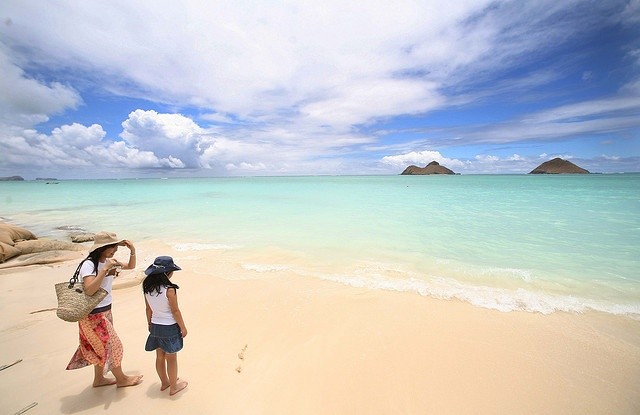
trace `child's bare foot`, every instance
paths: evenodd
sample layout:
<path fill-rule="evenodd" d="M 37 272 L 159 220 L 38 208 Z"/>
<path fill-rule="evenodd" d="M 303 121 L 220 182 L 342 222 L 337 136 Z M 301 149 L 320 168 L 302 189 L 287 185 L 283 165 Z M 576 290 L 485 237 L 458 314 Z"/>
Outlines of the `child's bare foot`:
<path fill-rule="evenodd" d="M 160 390 L 163 391 L 170 387 L 170 383 L 165 383 L 167 384 L 162 383 L 161 386 Z M 177 381 L 181 380 L 178 377 Z"/>
<path fill-rule="evenodd" d="M 113 385 L 117 383 L 116 379 L 112 378 L 101 378 L 103 379 L 94 380 L 93 384 L 93 388 L 98 387 Z"/>
<path fill-rule="evenodd" d="M 117 385 L 118 388 L 138 385 L 142 381 L 143 375 L 138 375 L 134 376 L 126 376 L 124 380 L 122 382 L 118 382 Z"/>
<path fill-rule="evenodd" d="M 176 388 L 170 390 L 170 396 L 172 396 L 183 390 L 187 387 L 188 383 L 189 382 L 184 381 L 180 381 L 176 383 Z"/>

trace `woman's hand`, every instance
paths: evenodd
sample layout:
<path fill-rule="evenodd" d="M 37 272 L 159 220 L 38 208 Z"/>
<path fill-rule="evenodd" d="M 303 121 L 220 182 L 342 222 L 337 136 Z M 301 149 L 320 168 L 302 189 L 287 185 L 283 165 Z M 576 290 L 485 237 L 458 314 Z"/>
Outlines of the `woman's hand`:
<path fill-rule="evenodd" d="M 135 248 L 132 242 L 128 240 L 123 240 L 120 244 L 121 246 L 125 246 L 126 247 L 130 250 L 129 259 L 128 263 L 124 264 L 123 265 L 123 269 L 134 269 L 136 265 L 136 256 Z"/>
<path fill-rule="evenodd" d="M 105 261 L 105 265 L 104 269 L 105 271 L 105 275 L 113 275 L 114 277 L 119 275 L 119 272 L 122 267 L 122 264 L 116 260 L 112 258 L 110 258 Z"/>
<path fill-rule="evenodd" d="M 83 279 L 83 284 L 86 294 L 92 295 L 99 289 L 101 284 L 103 280 L 107 275 L 111 275 L 116 274 L 116 270 L 122 266 L 118 261 L 112 258 L 107 258 L 103 267 L 94 275 L 85 276 Z"/>
<path fill-rule="evenodd" d="M 109 271 L 115 268 L 122 267 L 122 264 L 118 261 L 113 258 L 108 258 L 105 262 L 105 267 L 104 267 L 106 271 Z"/>
<path fill-rule="evenodd" d="M 125 246 L 126 247 L 131 251 L 135 251 L 135 250 L 134 246 L 132 242 L 128 240 L 123 240 L 120 244 L 121 246 Z"/>

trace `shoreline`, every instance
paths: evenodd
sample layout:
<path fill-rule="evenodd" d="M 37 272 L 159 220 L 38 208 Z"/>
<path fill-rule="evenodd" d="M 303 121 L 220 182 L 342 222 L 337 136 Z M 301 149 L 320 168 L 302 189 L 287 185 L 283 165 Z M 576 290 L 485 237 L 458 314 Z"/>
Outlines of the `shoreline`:
<path fill-rule="evenodd" d="M 594 312 L 575 314 L 557 312 L 547 315 L 522 312 L 502 312 L 480 308 L 455 300 L 438 300 L 411 293 L 373 290 L 293 275 L 286 270 L 276 270 L 259 279 L 224 279 L 226 270 L 216 262 L 216 256 L 175 259 L 183 269 L 173 279 L 179 285 L 178 298 L 189 331 L 184 348 L 178 355 L 180 376 L 189 381 L 188 389 L 173 398 L 159 391 L 160 384 L 154 369 L 155 354 L 143 351 L 147 332 L 140 282 L 142 272 L 156 253 L 180 257 L 180 253 L 151 242 L 136 243 L 139 254 L 137 269 L 124 274 L 114 290 L 114 324 L 124 346 L 124 372 L 145 374 L 142 385 L 125 389 L 91 387 L 92 369 L 63 370 L 77 346 L 77 325 L 59 320 L 53 311 L 32 312 L 56 306 L 53 285 L 69 277 L 77 265 L 76 261 L 4 271 L 0 275 L 0 345 L 5 365 L 21 358 L 22 362 L 0 372 L 0 386 L 4 391 L 0 405 L 9 414 L 38 401 L 30 413 L 93 413 L 100 408 L 125 411 L 134 406 L 139 414 L 153 414 L 173 408 L 183 413 L 345 414 L 432 413 L 455 414 L 552 413 L 556 414 L 593 413 L 633 414 L 640 412 L 640 321 Z"/>
<path fill-rule="evenodd" d="M 164 239 L 148 235 L 139 242 L 151 247 L 149 252 L 172 252 L 175 259 L 193 260 L 193 271 L 199 274 L 208 274 L 211 267 L 200 265 L 211 260 L 218 276 L 233 279 L 254 279 L 271 278 L 282 273 L 292 274 L 293 278 L 310 278 L 358 288 L 411 293 L 427 298 L 465 302 L 477 307 L 505 312 L 529 312 L 547 314 L 558 312 L 579 313 L 601 312 L 640 321 L 640 292 L 636 283 L 609 287 L 608 282 L 598 285 L 586 277 L 583 282 L 563 280 L 560 275 L 557 282 L 544 275 L 533 275 L 534 271 L 523 268 L 474 267 L 452 260 L 418 262 L 409 255 L 384 256 L 378 251 L 359 250 L 368 253 L 360 256 L 341 253 L 338 258 L 329 250 L 312 253 L 276 245 L 258 246 L 246 246 L 230 243 L 193 240 L 183 235 Z M 69 235 L 59 235 L 58 239 L 47 235 L 34 241 L 21 241 L 15 244 L 42 243 L 42 249 L 37 250 L 29 246 L 27 251 L 0 264 L 0 275 L 30 266 L 50 265 L 61 262 L 78 260 L 85 254 L 90 243 L 74 243 L 65 241 Z M 63 244 L 64 250 L 52 250 L 56 244 Z M 153 261 L 152 256 L 138 260 Z M 623 278 L 617 279 L 622 282 L 629 281 Z"/>
<path fill-rule="evenodd" d="M 298 179 L 267 178 L 264 182 L 245 177 L 225 184 L 213 179 L 190 180 L 178 184 L 160 180 L 151 182 L 71 183 L 63 188 L 47 186 L 35 193 L 20 185 L 5 198 L 6 216 L 43 238 L 66 239 L 71 231 L 93 232 L 107 228 L 138 242 L 164 240 L 169 250 L 179 244 L 187 245 L 184 255 L 215 256 L 231 262 L 227 269 L 242 278 L 264 278 L 289 267 L 299 275 L 336 281 L 344 284 L 398 291 L 413 291 L 425 296 L 447 299 L 456 298 L 479 306 L 503 311 L 520 310 L 548 313 L 560 310 L 579 313 L 594 310 L 640 318 L 640 286 L 636 269 L 640 234 L 634 231 L 637 220 L 632 214 L 640 183 L 636 179 L 578 180 L 566 177 L 555 180 L 525 180 L 515 177 L 473 177 L 454 184 L 430 183 L 395 177 L 330 178 L 302 177 Z M 77 210 L 68 194 L 86 194 L 91 201 Z M 171 209 L 166 209 L 165 194 L 171 194 Z M 223 257 L 214 251 L 225 250 Z M 188 245 L 202 245 L 191 250 Z"/>

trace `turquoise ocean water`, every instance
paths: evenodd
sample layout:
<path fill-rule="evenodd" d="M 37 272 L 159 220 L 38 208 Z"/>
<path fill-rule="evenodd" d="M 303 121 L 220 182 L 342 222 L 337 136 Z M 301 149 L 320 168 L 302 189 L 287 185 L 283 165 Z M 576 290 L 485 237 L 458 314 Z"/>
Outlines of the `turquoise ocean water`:
<path fill-rule="evenodd" d="M 504 175 L 283 177 L 59 181 L 58 185 L 37 181 L 0 182 L 0 217 L 31 230 L 40 237 L 66 238 L 67 229 L 112 230 L 135 241 L 162 239 L 187 255 L 189 251 L 223 250 L 237 253 L 238 265 L 251 274 L 264 276 L 283 269 L 295 274 L 375 289 L 415 292 L 419 295 L 466 301 L 478 306 L 506 311 L 520 310 L 545 313 L 560 311 L 582 312 L 591 310 L 640 317 L 640 174 L 610 175 Z"/>

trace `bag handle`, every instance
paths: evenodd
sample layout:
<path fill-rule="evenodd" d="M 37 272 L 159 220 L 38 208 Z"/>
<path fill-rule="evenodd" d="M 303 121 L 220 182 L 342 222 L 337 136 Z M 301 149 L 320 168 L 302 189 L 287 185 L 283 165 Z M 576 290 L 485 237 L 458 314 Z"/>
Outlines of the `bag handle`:
<path fill-rule="evenodd" d="M 75 284 L 79 282 L 78 276 L 80 270 L 82 266 L 85 261 L 89 260 L 90 256 L 81 261 L 74 273 L 69 282 L 68 288 L 71 289 L 73 288 Z"/>

